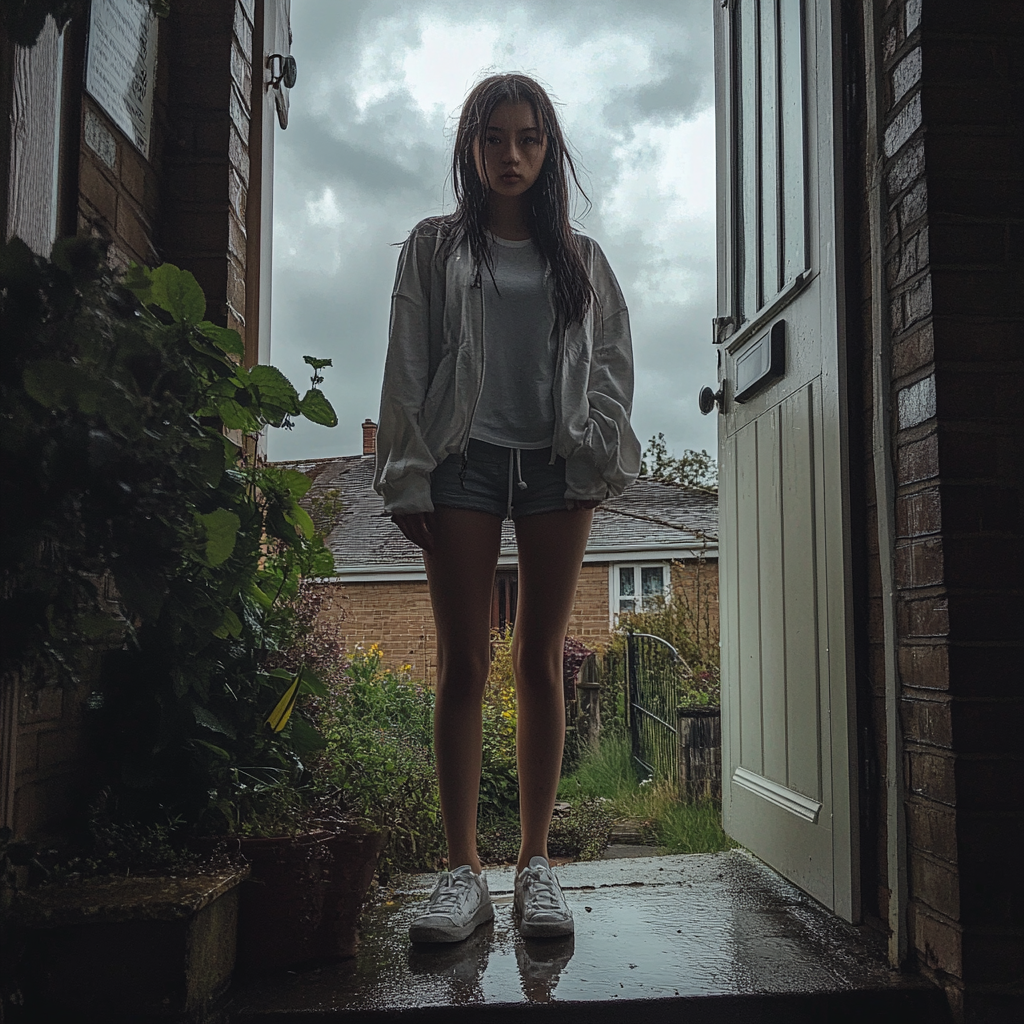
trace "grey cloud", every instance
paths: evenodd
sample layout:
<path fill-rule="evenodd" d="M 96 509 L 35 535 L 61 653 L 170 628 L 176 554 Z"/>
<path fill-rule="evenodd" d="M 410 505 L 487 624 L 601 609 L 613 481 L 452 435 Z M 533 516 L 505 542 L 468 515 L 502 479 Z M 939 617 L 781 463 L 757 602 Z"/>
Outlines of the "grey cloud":
<path fill-rule="evenodd" d="M 320 127 L 307 129 L 299 143 L 302 159 L 303 176 L 321 181 L 347 181 L 359 187 L 385 194 L 412 189 L 422 189 L 423 175 L 379 154 L 360 144 L 328 134 L 320 121 Z M 428 165 L 436 161 L 423 158 L 427 153 L 410 162 Z M 415 151 L 405 150 L 402 154 L 407 157 Z"/>
<path fill-rule="evenodd" d="M 641 120 L 670 121 L 680 117 L 690 118 L 707 107 L 711 100 L 708 76 L 703 68 L 685 55 L 676 53 L 671 55 L 662 55 L 658 62 L 663 75 L 659 80 L 622 93 L 605 107 L 605 115 L 610 123 L 622 126 Z"/>

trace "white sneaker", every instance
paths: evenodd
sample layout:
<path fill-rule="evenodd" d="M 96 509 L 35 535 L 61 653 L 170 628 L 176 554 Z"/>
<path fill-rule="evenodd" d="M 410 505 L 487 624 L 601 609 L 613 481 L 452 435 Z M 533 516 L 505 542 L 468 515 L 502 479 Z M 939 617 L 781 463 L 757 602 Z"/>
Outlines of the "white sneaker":
<path fill-rule="evenodd" d="M 529 866 L 520 871 L 515 881 L 514 908 L 520 934 L 525 938 L 541 938 L 571 935 L 574 931 L 574 922 L 559 885 L 545 857 L 536 856 L 531 859 Z"/>
<path fill-rule="evenodd" d="M 409 928 L 409 935 L 412 942 L 433 943 L 457 942 L 466 938 L 481 924 L 493 918 L 493 909 L 486 881 L 482 874 L 474 873 L 469 865 L 463 865 L 453 871 L 442 873 L 429 899 L 426 910 L 414 919 Z"/>

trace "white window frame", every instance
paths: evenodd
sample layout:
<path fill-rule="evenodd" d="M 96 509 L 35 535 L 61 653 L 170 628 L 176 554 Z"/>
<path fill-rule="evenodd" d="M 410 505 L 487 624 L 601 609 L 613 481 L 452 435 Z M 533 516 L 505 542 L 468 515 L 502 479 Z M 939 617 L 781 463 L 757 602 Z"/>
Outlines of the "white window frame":
<path fill-rule="evenodd" d="M 618 623 L 620 595 L 619 590 L 621 569 L 633 568 L 635 585 L 638 591 L 642 590 L 642 568 L 662 568 L 662 597 L 666 603 L 670 600 L 671 590 L 670 561 L 648 561 L 614 562 L 609 564 L 609 617 L 611 628 L 615 628 Z M 642 611 L 642 593 L 637 593 L 636 597 L 640 604 L 638 610 Z"/>

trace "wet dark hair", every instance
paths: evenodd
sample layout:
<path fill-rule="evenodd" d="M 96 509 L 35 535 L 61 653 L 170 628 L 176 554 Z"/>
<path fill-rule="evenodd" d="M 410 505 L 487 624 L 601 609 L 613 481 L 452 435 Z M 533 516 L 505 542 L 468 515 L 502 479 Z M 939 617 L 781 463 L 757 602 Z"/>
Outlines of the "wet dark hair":
<path fill-rule="evenodd" d="M 443 219 L 447 230 L 439 255 L 446 260 L 464 240 L 468 240 L 473 259 L 493 275 L 491 247 L 484 225 L 490 184 L 480 179 L 474 155 L 474 141 L 482 139 L 495 108 L 502 103 L 530 103 L 549 144 L 539 178 L 524 195 L 529 200 L 528 215 L 531 232 L 552 273 L 557 310 L 563 323 L 581 322 L 596 297 L 585 265 L 579 242 L 572 228 L 569 211 L 569 176 L 588 204 L 549 95 L 536 81 L 522 74 L 503 74 L 486 78 L 473 88 L 464 102 L 456 133 L 452 166 L 453 186 L 457 207 L 454 213 Z"/>

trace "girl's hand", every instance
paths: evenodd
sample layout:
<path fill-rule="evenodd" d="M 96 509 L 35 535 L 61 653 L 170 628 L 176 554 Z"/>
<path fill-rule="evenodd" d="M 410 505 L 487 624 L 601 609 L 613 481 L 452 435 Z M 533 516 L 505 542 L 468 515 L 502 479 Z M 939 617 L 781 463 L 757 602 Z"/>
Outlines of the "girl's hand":
<path fill-rule="evenodd" d="M 583 501 L 571 500 L 567 502 L 567 507 L 569 511 L 582 510 L 593 510 L 600 506 L 601 500 L 593 500 Z"/>
<path fill-rule="evenodd" d="M 433 547 L 433 540 L 428 521 L 428 513 L 413 513 L 392 515 L 391 519 L 405 537 L 417 546 L 429 554 Z"/>

